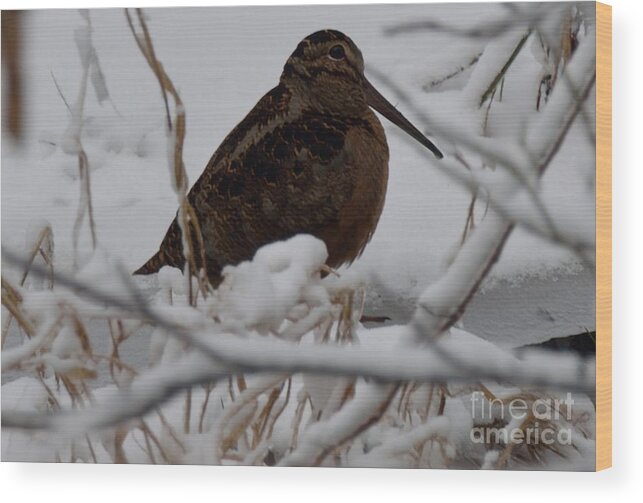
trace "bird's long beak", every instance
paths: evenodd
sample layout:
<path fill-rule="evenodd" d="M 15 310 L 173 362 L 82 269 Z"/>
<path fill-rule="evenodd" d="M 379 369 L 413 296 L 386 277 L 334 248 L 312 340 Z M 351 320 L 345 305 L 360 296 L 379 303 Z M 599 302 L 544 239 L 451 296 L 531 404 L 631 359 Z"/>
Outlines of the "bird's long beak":
<path fill-rule="evenodd" d="M 374 109 L 400 128 L 427 148 L 440 160 L 443 156 L 439 149 L 414 126 L 385 98 L 381 95 L 369 81 L 365 79 L 365 93 L 368 105 Z"/>

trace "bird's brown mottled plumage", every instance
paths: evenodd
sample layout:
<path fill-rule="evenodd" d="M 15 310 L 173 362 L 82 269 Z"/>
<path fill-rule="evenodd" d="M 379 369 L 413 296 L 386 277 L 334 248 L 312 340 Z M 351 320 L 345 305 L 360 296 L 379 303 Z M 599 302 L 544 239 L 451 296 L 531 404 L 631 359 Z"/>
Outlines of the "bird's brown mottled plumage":
<path fill-rule="evenodd" d="M 262 98 L 252 110 L 223 141 L 188 194 L 188 199 L 196 214 L 201 229 L 207 273 L 211 284 L 217 287 L 223 266 L 251 259 L 260 246 L 302 233 L 311 234 L 325 241 L 329 254 L 327 264 L 332 267 L 351 262 L 360 255 L 373 234 L 383 208 L 388 177 L 388 148 L 383 128 L 369 105 L 373 106 L 441 156 L 435 147 L 406 121 L 366 80 L 361 52 L 348 37 L 334 30 L 324 30 L 311 35 L 301 42 L 286 63 L 279 84 Z M 134 274 L 150 274 L 167 265 L 183 269 L 185 263 L 180 226 L 175 218 L 168 230 L 157 253 Z M 201 250 L 197 249 L 195 255 L 197 266 L 201 267 Z M 199 241 L 194 235 L 193 242 L 196 247 Z"/>

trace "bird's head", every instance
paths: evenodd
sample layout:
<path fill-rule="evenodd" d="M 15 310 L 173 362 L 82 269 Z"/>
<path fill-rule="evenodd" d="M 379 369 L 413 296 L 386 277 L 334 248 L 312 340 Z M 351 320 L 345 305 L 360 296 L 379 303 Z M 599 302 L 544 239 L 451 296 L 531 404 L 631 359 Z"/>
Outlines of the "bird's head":
<path fill-rule="evenodd" d="M 300 97 L 307 105 L 324 112 L 361 116 L 367 106 L 363 90 L 364 64 L 361 52 L 349 37 L 338 31 L 332 30 L 324 30 L 313 33 L 301 41 L 286 63 L 280 80 Z"/>
<path fill-rule="evenodd" d="M 327 29 L 313 33 L 301 41 L 286 63 L 281 78 L 281 83 L 290 89 L 307 106 L 324 113 L 356 117 L 362 117 L 370 106 L 433 152 L 439 158 L 443 157 L 441 152 L 390 103 L 374 87 L 364 76 L 364 61 L 361 51 L 349 37 L 339 31 Z"/>

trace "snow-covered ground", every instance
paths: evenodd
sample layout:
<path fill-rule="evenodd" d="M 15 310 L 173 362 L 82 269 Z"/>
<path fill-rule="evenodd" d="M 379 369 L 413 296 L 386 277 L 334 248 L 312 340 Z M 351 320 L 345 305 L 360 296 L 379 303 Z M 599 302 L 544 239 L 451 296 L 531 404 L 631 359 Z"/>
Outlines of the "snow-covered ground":
<path fill-rule="evenodd" d="M 362 50 L 373 83 L 396 104 L 395 92 L 379 82 L 374 72 L 383 72 L 408 95 L 419 110 L 430 110 L 433 119 L 446 129 L 480 134 L 482 114 L 460 113 L 471 108 L 466 86 L 477 67 L 426 92 L 429 84 L 470 63 L 483 50 L 486 40 L 432 30 L 386 36 L 385 28 L 429 18 L 464 28 L 497 18 L 504 13 L 502 5 L 461 5 L 405 5 L 150 9 L 145 11 L 157 54 L 181 95 L 188 119 L 184 158 L 190 182 L 196 180 L 215 148 L 264 93 L 276 84 L 284 63 L 301 38 L 321 28 L 335 28 L 348 34 Z M 91 10 L 92 38 L 110 97 L 100 104 L 90 86 L 86 97 L 82 141 L 90 164 L 92 197 L 99 248 L 132 271 L 155 252 L 177 208 L 177 198 L 170 185 L 164 108 L 158 85 L 137 47 L 121 10 Z M 2 246 L 21 251 L 33 238 L 34 222 L 50 221 L 54 234 L 56 270 L 65 271 L 73 268 L 72 232 L 80 194 L 77 157 L 62 150 L 71 116 L 65 101 L 73 106 L 83 75 L 74 32 L 86 22 L 76 10 L 31 11 L 25 18 L 25 138 L 19 147 L 3 136 L 2 153 Z M 375 235 L 362 256 L 342 274 L 359 276 L 367 287 L 366 315 L 387 316 L 395 326 L 409 321 L 421 292 L 445 271 L 460 246 L 471 195 L 451 177 L 441 172 L 429 153 L 420 150 L 394 126 L 382 119 L 390 146 L 390 176 L 386 204 Z M 594 272 L 567 249 L 517 227 L 463 319 L 461 327 L 507 349 L 594 329 Z M 593 238 L 595 213 L 594 190 L 594 145 L 586 129 L 578 120 L 542 180 L 542 198 L 559 228 Z M 507 73 L 500 102 L 496 100 L 490 110 L 486 134 L 497 139 L 514 139 L 536 113 L 537 88 L 545 70 L 539 44 L 532 36 Z M 149 334 L 124 344 L 126 362 L 147 362 Z M 91 322 L 93 340 L 99 350 L 109 345 L 104 321 Z M 88 230 L 81 231 L 80 263 L 89 260 L 91 250 Z M 399 109 L 413 122 L 422 127 L 421 112 L 400 102 Z M 159 288 L 156 278 L 135 278 L 152 295 Z M 435 143 L 449 155 L 456 148 L 446 139 L 436 134 Z M 513 45 L 523 26 L 518 26 L 497 43 Z M 11 396 L 19 396 L 31 383 L 13 384 Z M 476 205 L 476 221 L 485 213 L 484 203 Z M 594 110 L 587 106 L 585 113 L 593 118 Z M 385 339 L 373 336 L 372 344 Z"/>

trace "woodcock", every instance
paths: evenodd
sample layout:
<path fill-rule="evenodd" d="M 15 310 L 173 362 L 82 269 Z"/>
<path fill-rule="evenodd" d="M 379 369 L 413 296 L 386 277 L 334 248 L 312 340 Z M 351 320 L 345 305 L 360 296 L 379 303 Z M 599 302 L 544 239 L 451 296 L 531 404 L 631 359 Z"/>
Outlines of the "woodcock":
<path fill-rule="evenodd" d="M 327 265 L 333 268 L 351 262 L 361 254 L 374 232 L 383 209 L 387 185 L 389 153 L 384 131 L 372 108 L 384 116 L 441 158 L 441 152 L 371 85 L 365 77 L 363 55 L 350 38 L 338 31 L 323 30 L 306 37 L 287 60 L 278 85 L 267 93 L 223 141 L 188 194 L 188 200 L 198 218 L 202 239 L 193 239 L 194 247 L 201 241 L 204 249 L 197 248 L 194 254 L 197 267 L 202 269 L 204 256 L 208 280 L 215 288 L 221 282 L 221 268 L 251 259 L 261 246 L 302 233 L 310 234 L 324 241 L 328 250 Z M 152 274 L 165 265 L 184 269 L 185 261 L 180 227 L 176 217 L 171 224 L 156 254 L 134 274 Z"/>

